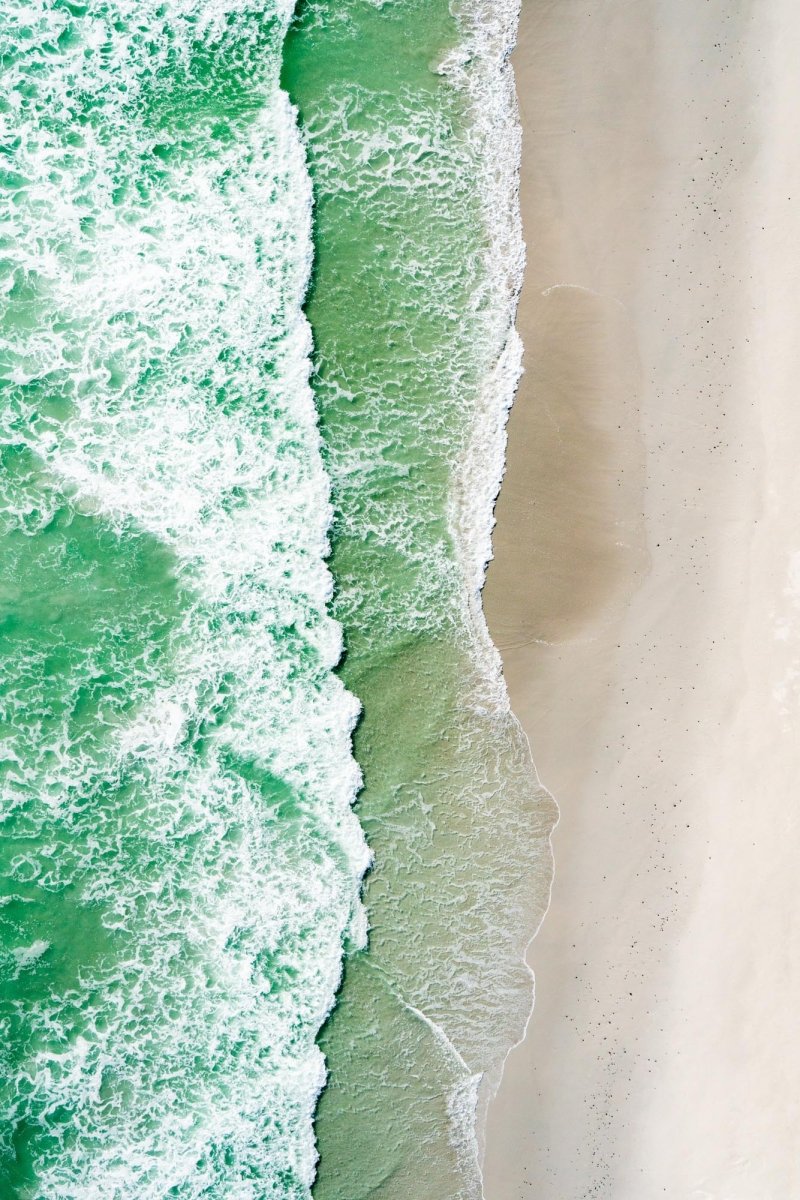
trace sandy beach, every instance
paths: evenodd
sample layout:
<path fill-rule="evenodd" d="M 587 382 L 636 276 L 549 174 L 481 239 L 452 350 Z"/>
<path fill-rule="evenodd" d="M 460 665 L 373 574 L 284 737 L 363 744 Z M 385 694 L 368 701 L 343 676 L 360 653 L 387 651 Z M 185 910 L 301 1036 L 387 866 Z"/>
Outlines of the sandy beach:
<path fill-rule="evenodd" d="M 512 1052 L 488 1118 L 484 1168 L 486 1200 L 656 1200 L 794 1200 L 800 1193 L 796 1142 L 800 1096 L 800 1043 L 794 1033 L 800 998 L 800 827 L 796 797 L 800 765 L 800 474 L 800 337 L 800 79 L 796 64 L 800 11 L 790 0 L 525 0 L 514 61 L 524 130 L 522 202 L 529 263 L 518 323 L 526 345 L 526 369 L 509 425 L 509 453 L 484 601 L 491 631 L 501 651 L 513 705 L 531 740 L 539 774 L 560 805 L 552 904 L 528 957 L 536 976 L 536 1004 L 525 1041 Z"/>

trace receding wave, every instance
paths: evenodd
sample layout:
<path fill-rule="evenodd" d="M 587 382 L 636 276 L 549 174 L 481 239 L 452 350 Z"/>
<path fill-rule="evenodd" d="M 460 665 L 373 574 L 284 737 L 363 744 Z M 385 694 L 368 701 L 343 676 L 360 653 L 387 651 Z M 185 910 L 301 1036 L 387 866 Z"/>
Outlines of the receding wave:
<path fill-rule="evenodd" d="M 343 990 L 322 1039 L 331 1070 L 317 1125 L 321 1155 L 316 1200 L 476 1200 L 480 1195 L 481 1118 L 509 1047 L 522 1036 L 534 991 L 523 952 L 549 897 L 553 802 L 538 784 L 526 740 L 512 714 L 479 603 L 495 499 L 503 464 L 505 419 L 519 372 L 521 347 L 512 326 L 523 256 L 517 200 L 519 133 L 508 56 L 515 32 L 516 4 L 463 0 L 308 0 L 287 45 L 285 81 L 299 107 L 315 192 L 318 257 L 308 311 L 315 335 L 315 377 L 335 509 L 332 567 L 337 583 L 334 611 L 344 624 L 347 652 L 342 676 L 364 705 L 354 747 L 365 778 L 357 810 L 376 859 L 364 893 L 371 928 L 369 951 L 347 962 Z"/>

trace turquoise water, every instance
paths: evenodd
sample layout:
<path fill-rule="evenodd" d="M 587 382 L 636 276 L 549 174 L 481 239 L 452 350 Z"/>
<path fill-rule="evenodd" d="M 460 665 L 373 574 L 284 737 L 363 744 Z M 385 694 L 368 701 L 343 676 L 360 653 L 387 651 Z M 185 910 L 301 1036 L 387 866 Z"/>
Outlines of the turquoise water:
<path fill-rule="evenodd" d="M 475 1118 L 530 1008 L 531 982 L 520 956 L 548 890 L 550 803 L 537 789 L 526 744 L 510 714 L 477 599 L 519 350 L 509 330 L 521 259 L 515 208 L 516 133 L 504 60 L 514 16 L 496 5 L 453 13 L 439 0 L 309 2 L 293 18 L 290 3 L 198 0 L 11 4 L 0 15 L 0 274 L 2 278 L 0 544 L 2 846 L 0 850 L 1 1194 L 21 1200 L 244 1200 L 307 1196 L 316 1171 L 314 1115 L 328 1060 L 330 1078 L 318 1111 L 319 1197 L 479 1195 Z M 360 900 L 370 850 L 376 863 Z"/>
<path fill-rule="evenodd" d="M 354 744 L 366 780 L 356 808 L 376 859 L 364 894 L 371 927 L 369 952 L 350 959 L 340 1000 L 322 1039 L 331 1074 L 318 1116 L 320 1200 L 411 1196 L 421 1200 L 480 1196 L 477 1124 L 508 1047 L 520 1037 L 531 1004 L 531 982 L 521 954 L 547 899 L 552 804 L 537 786 L 527 745 L 510 713 L 477 598 L 486 556 L 491 506 L 502 466 L 504 413 L 516 380 L 518 344 L 510 329 L 521 251 L 516 201 L 517 131 L 506 57 L 516 15 L 499 4 L 453 12 L 445 2 L 404 0 L 382 5 L 317 0 L 303 7 L 287 46 L 283 79 L 299 109 L 315 191 L 316 268 L 307 310 L 315 336 L 315 385 L 335 506 L 331 567 L 338 585 L 334 609 L 345 630 L 344 680 L 365 706 Z"/>

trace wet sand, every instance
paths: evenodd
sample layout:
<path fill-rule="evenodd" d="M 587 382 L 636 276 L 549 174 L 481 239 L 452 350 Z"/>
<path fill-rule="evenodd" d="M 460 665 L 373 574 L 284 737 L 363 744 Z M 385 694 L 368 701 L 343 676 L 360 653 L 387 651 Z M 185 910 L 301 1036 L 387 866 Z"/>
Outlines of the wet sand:
<path fill-rule="evenodd" d="M 525 1041 L 511 1053 L 487 1122 L 485 1165 L 486 1199 L 790 1200 L 800 1194 L 795 1138 L 800 1100 L 800 1046 L 793 1027 L 800 1000 L 800 820 L 798 816 L 800 663 L 800 184 L 800 83 L 793 52 L 800 34 L 800 11 L 787 0 L 525 0 L 514 62 L 524 129 L 522 200 L 529 263 L 518 323 L 526 345 L 526 370 L 509 424 L 508 461 L 484 600 L 491 631 L 502 653 L 513 706 L 530 737 L 539 774 L 560 805 L 552 905 L 528 956 L 536 975 L 536 1004 Z"/>

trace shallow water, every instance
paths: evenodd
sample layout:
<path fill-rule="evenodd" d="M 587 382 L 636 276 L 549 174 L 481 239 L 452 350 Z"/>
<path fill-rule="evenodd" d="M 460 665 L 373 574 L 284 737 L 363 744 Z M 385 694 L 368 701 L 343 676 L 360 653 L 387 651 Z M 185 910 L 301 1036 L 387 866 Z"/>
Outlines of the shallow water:
<path fill-rule="evenodd" d="M 455 18 L 447 4 L 404 0 L 382 5 L 307 3 L 287 43 L 283 80 L 300 111 L 314 189 L 317 260 L 308 311 L 315 338 L 317 396 L 335 509 L 332 567 L 337 586 L 334 613 L 343 622 L 347 652 L 341 676 L 365 706 L 354 744 L 366 783 L 356 807 L 375 857 L 365 896 L 371 929 L 369 950 L 349 961 L 342 995 L 321 1040 L 332 1075 L 319 1109 L 319 1198 L 479 1196 L 477 1118 L 508 1048 L 521 1034 L 531 1004 L 531 980 L 521 954 L 547 899 L 553 803 L 538 787 L 525 740 L 511 715 L 476 595 L 485 559 L 492 498 L 502 469 L 502 423 L 515 378 L 516 343 L 509 331 L 520 262 L 512 222 L 495 233 L 488 221 L 514 206 L 516 128 L 502 65 L 503 29 L 485 24 L 474 9 Z M 496 123 L 483 129 L 475 114 L 480 99 Z"/>

